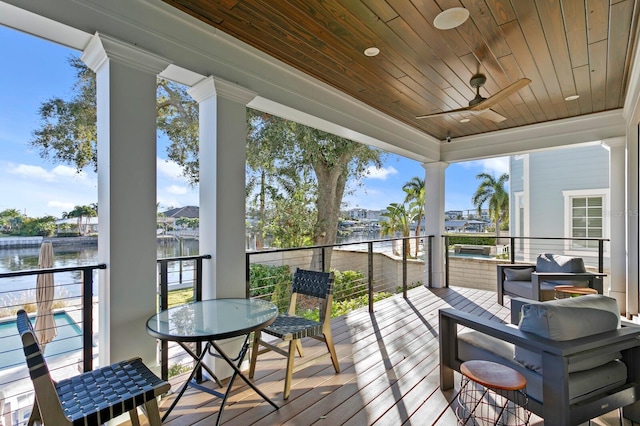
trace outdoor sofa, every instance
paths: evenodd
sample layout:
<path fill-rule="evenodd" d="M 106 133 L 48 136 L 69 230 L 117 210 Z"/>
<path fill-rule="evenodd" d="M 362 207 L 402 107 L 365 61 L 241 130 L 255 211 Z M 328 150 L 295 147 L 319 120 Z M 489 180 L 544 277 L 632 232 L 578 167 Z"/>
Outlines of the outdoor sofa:
<path fill-rule="evenodd" d="M 599 294 L 603 293 L 603 274 L 587 272 L 582 258 L 569 256 L 545 253 L 537 255 L 536 264 L 497 264 L 497 298 L 499 304 L 503 305 L 504 295 L 512 297 L 522 297 L 532 300 L 542 301 L 554 299 L 556 285 L 570 285 L 594 288 Z"/>
<path fill-rule="evenodd" d="M 460 372 L 460 366 L 464 361 L 475 360 L 493 361 L 510 367 L 523 374 L 527 381 L 528 410 L 545 419 L 545 425 L 576 425 L 625 406 L 625 416 L 638 422 L 638 404 L 634 404 L 640 397 L 640 325 L 621 324 L 618 305 L 614 299 L 595 294 L 546 302 L 536 302 L 519 298 L 512 299 L 512 323 L 521 317 L 517 326 L 505 324 L 479 316 L 449 308 L 439 310 L 440 368 L 441 390 L 454 388 L 454 371 Z"/>

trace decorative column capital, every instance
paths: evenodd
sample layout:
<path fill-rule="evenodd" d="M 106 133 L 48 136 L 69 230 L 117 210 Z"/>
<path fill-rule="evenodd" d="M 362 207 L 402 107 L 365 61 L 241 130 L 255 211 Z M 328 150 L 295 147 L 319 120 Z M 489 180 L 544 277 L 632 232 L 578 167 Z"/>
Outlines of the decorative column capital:
<path fill-rule="evenodd" d="M 449 166 L 449 162 L 438 161 L 434 162 L 422 163 L 422 167 L 426 170 L 431 170 L 438 169 L 438 168 L 442 171 L 443 171 Z"/>
<path fill-rule="evenodd" d="M 616 137 L 602 140 L 601 142 L 602 146 L 606 148 L 606 149 L 626 146 L 626 137 L 622 136 L 618 137 Z"/>
<path fill-rule="evenodd" d="M 233 101 L 246 105 L 254 99 L 257 94 L 243 87 L 227 81 L 210 76 L 192 86 L 187 92 L 190 96 L 199 103 L 204 101 L 209 98 L 215 96 L 220 96 Z"/>
<path fill-rule="evenodd" d="M 126 43 L 107 35 L 96 32 L 84 50 L 81 59 L 85 64 L 95 72 L 109 59 L 131 67 L 140 71 L 156 75 L 162 71 L 172 62 L 162 57 L 139 48 L 139 47 Z"/>

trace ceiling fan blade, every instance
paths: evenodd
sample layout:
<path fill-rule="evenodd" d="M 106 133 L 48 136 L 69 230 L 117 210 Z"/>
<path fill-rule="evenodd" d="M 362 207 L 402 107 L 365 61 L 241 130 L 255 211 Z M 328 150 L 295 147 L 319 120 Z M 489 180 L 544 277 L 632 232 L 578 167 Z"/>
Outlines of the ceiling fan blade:
<path fill-rule="evenodd" d="M 494 122 L 499 123 L 507 119 L 505 117 L 494 111 L 490 109 L 485 109 L 487 110 L 477 111 L 476 114 L 477 115 L 483 118 L 490 120 Z"/>
<path fill-rule="evenodd" d="M 437 117 L 451 114 L 460 112 L 469 111 L 470 109 L 469 107 L 466 107 L 462 108 L 451 110 L 434 113 L 425 115 L 417 116 L 416 119 L 420 119 Z"/>
<path fill-rule="evenodd" d="M 486 99 L 468 108 L 471 110 L 477 111 L 481 111 L 487 109 L 500 102 L 509 96 L 513 94 L 531 83 L 531 80 L 527 78 L 523 78 L 508 86 Z"/>

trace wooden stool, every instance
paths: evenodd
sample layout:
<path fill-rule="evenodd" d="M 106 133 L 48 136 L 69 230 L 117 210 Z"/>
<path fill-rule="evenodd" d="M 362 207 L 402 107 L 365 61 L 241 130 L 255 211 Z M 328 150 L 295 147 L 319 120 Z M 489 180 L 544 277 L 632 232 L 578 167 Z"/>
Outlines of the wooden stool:
<path fill-rule="evenodd" d="M 461 386 L 457 399 L 456 415 L 460 425 L 529 425 L 530 414 L 527 409 L 526 380 L 522 374 L 506 366 L 492 362 L 479 360 L 464 362 L 460 368 L 462 375 Z"/>
<path fill-rule="evenodd" d="M 573 297 L 590 294 L 598 294 L 597 290 L 592 288 L 586 287 L 578 287 L 570 285 L 556 285 L 555 288 L 555 298 L 558 299 Z"/>

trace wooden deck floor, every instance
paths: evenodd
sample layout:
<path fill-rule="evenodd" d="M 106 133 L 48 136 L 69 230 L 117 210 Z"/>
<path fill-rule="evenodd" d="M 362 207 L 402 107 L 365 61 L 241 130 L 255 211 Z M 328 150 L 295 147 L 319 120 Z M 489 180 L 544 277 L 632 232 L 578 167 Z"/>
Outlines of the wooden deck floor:
<path fill-rule="evenodd" d="M 509 309 L 496 304 L 496 293 L 465 288 L 431 289 L 420 287 L 409 291 L 408 300 L 398 296 L 376 303 L 374 313 L 370 314 L 365 310 L 359 310 L 332 321 L 332 329 L 342 373 L 336 374 L 323 343 L 310 339 L 303 340 L 304 358 L 296 358 L 297 370 L 294 374 L 290 398 L 286 402 L 282 398 L 285 358 L 271 353 L 258 357 L 255 384 L 280 407 L 277 411 L 237 378 L 222 417 L 222 424 L 229 425 L 400 425 L 456 425 L 456 419 L 449 405 L 450 394 L 446 395 L 439 389 L 438 320 L 438 308 L 453 307 L 500 321 L 508 321 Z M 164 424 L 171 426 L 214 424 L 220 405 L 220 399 L 190 387 Z M 161 402 L 161 414 L 170 404 L 175 396 L 169 396 Z M 177 391 L 180 384 L 174 382 L 173 389 Z"/>

